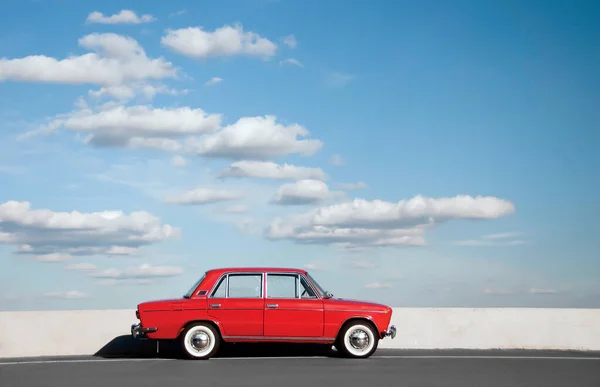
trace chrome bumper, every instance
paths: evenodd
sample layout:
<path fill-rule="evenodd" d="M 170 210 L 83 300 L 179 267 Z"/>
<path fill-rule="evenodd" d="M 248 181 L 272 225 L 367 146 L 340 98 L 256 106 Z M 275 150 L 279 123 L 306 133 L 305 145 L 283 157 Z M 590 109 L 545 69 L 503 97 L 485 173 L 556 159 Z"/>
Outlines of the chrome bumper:
<path fill-rule="evenodd" d="M 132 324 L 131 327 L 131 334 L 134 339 L 140 337 L 140 338 L 144 338 L 147 333 L 157 332 L 157 328 L 150 328 L 142 327 L 140 323 L 136 323 L 138 324 Z"/>
<path fill-rule="evenodd" d="M 382 332 L 382 338 L 388 337 L 388 336 L 392 338 L 390 339 L 394 339 L 396 335 L 396 332 L 397 330 L 395 325 L 391 325 L 388 329 Z"/>

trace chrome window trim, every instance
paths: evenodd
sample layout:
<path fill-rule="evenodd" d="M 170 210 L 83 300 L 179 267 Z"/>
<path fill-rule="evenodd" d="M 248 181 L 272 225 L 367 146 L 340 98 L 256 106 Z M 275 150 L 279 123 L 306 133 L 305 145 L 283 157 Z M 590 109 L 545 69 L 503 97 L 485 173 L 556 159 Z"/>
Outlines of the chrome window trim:
<path fill-rule="evenodd" d="M 315 290 L 318 295 L 320 299 L 325 299 L 326 291 L 327 290 L 323 289 L 323 294 L 321 294 L 321 293 L 315 285 L 317 283 L 316 280 L 312 281 L 312 276 L 309 275 L 311 274 L 307 272 L 308 277 L 305 276 L 305 278 L 309 284 L 310 284 L 312 289 Z M 320 287 L 321 287 L 320 283 L 319 286 Z"/>
<path fill-rule="evenodd" d="M 304 279 L 305 282 L 308 287 L 313 291 L 316 296 L 316 299 L 322 300 L 322 297 L 321 297 L 319 292 L 313 285 L 311 281 L 309 281 L 307 277 L 302 274 L 299 274 L 300 280 Z M 312 299 L 311 297 L 310 299 Z"/>
<path fill-rule="evenodd" d="M 200 287 L 206 278 L 207 276 L 207 272 L 205 271 L 196 281 L 194 287 L 188 290 L 188 291 L 185 295 L 189 297 L 190 298 L 197 296 L 200 291 L 201 291 Z"/>
<path fill-rule="evenodd" d="M 296 272 L 291 272 L 269 271 L 264 273 L 265 275 L 264 286 L 265 284 L 265 291 L 264 298 L 267 299 L 294 300 L 322 300 L 320 294 L 314 287 L 311 281 L 308 280 L 306 276 L 302 273 Z M 279 275 L 294 276 L 297 282 L 296 285 L 296 289 L 297 297 L 272 297 L 272 298 L 268 296 L 268 275 Z M 303 278 L 306 284 L 313 292 L 317 296 L 314 298 L 302 298 L 300 290 L 301 288 L 301 281 Z"/>
<path fill-rule="evenodd" d="M 259 271 L 254 272 L 228 272 L 224 273 L 218 278 L 208 294 L 207 298 L 214 299 L 214 298 L 237 299 L 264 299 L 265 296 L 264 287 L 265 282 L 264 273 Z M 259 276 L 261 281 L 260 292 L 260 297 L 229 297 L 229 275 L 236 276 Z M 215 297 L 214 294 L 223 279 L 225 277 L 225 297 Z"/>
<path fill-rule="evenodd" d="M 209 292 L 207 298 L 215 298 L 214 295 L 223 278 L 223 277 L 227 276 L 228 273 L 224 273 L 216 280 Z M 227 289 L 226 292 L 227 294 Z"/>

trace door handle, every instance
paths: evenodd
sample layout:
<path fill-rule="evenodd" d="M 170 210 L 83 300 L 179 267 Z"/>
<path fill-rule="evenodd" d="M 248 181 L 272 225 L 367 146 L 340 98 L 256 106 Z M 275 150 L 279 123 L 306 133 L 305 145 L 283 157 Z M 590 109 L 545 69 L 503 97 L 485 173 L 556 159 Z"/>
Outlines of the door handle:
<path fill-rule="evenodd" d="M 266 304 L 267 308 L 277 308 L 278 306 L 278 304 L 267 304 L 267 306 Z"/>
<path fill-rule="evenodd" d="M 209 306 L 212 308 L 220 308 L 221 304 L 210 304 Z"/>

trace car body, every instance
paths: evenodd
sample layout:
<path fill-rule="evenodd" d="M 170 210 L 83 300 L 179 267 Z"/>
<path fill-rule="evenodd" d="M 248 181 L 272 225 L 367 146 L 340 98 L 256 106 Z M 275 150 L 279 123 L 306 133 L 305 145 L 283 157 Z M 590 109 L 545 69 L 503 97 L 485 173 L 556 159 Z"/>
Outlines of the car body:
<path fill-rule="evenodd" d="M 191 359 L 208 359 L 216 354 L 221 342 L 259 342 L 318 343 L 334 346 L 347 357 L 367 358 L 377 349 L 379 340 L 389 336 L 393 339 L 396 334 L 396 327 L 391 324 L 392 308 L 385 305 L 369 302 L 336 298 L 321 287 L 307 271 L 293 268 L 256 267 L 208 269 L 182 298 L 159 300 L 140 303 L 135 313 L 140 322 L 131 326 L 131 333 L 134 338 L 163 339 L 179 340 L 184 353 Z"/>

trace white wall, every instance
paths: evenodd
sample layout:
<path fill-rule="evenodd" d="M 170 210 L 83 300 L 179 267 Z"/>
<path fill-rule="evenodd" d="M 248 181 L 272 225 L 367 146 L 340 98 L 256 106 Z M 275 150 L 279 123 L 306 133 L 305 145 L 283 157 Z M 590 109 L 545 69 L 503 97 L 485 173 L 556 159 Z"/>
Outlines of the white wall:
<path fill-rule="evenodd" d="M 393 320 L 399 331 L 394 341 L 382 340 L 381 348 L 450 349 L 457 348 L 466 349 L 546 349 L 569 350 L 600 350 L 600 309 L 558 309 L 490 308 L 457 309 L 451 308 L 394 308 Z"/>
<path fill-rule="evenodd" d="M 384 339 L 379 348 L 444 349 L 454 348 L 479 349 L 551 349 L 574 350 L 600 350 L 600 309 L 520 309 L 502 308 L 484 309 L 422 308 L 394 308 L 392 323 L 399 329 L 395 340 Z M 137 322 L 133 310 L 85 310 L 79 311 L 0 312 L 0 357 L 90 355 L 95 353 L 118 336 L 129 335 L 130 325 Z"/>
<path fill-rule="evenodd" d="M 107 343 L 117 336 L 129 333 L 131 324 L 136 323 L 135 310 L 82 310 L 80 311 L 37 311 L 15 312 L 0 312 L 0 357 L 52 356 L 93 354 Z"/>

